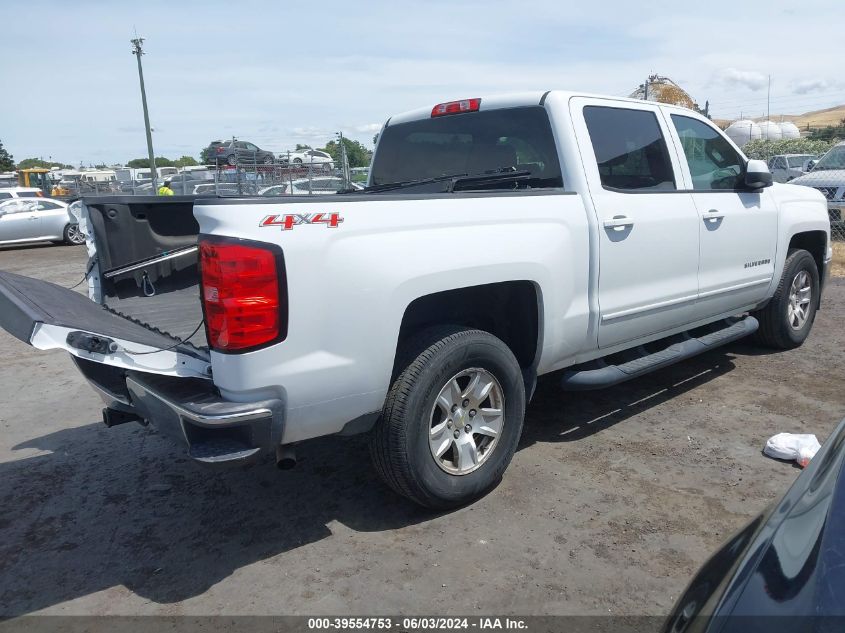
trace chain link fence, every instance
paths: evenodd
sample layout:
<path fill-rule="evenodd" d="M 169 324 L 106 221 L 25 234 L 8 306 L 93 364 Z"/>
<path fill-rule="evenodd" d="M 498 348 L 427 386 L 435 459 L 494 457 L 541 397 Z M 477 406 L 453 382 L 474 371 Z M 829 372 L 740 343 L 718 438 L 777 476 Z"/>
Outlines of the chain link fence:
<path fill-rule="evenodd" d="M 845 166 L 842 170 L 835 171 L 831 170 L 812 171 L 796 179 L 796 183 L 816 189 L 825 197 L 828 207 L 828 213 L 831 225 L 831 240 L 845 244 Z"/>
<path fill-rule="evenodd" d="M 800 139 L 795 141 L 784 142 L 774 141 L 755 141 L 747 145 L 744 149 L 748 157 L 766 160 L 775 182 L 787 183 L 810 187 L 820 192 L 827 201 L 829 218 L 831 225 L 831 237 L 836 249 L 842 252 L 845 260 L 845 197 L 845 141 L 834 139 L 827 141 L 814 141 L 807 139 Z"/>
<path fill-rule="evenodd" d="M 149 170 L 115 169 L 112 174 L 98 176 L 84 173 L 64 178 L 52 187 L 52 197 L 69 200 L 85 197 L 125 195 L 159 195 L 159 190 L 164 184 L 176 195 L 213 196 L 265 196 L 330 194 L 362 188 L 368 176 L 368 168 L 349 169 L 344 150 L 337 161 L 324 152 L 310 150 L 305 152 L 288 152 L 276 155 L 269 152 L 251 152 L 239 151 L 217 159 L 213 164 L 184 168 L 178 171 L 171 167 L 160 168 L 154 183 L 149 177 Z M 140 171 L 144 177 L 132 179 Z"/>

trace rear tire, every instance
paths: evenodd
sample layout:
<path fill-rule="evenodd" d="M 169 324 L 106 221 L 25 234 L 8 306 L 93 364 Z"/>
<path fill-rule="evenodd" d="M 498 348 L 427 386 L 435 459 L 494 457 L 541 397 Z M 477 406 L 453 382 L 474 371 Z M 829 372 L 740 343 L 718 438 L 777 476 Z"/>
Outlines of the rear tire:
<path fill-rule="evenodd" d="M 63 235 L 63 242 L 68 245 L 80 245 L 85 243 L 85 235 L 80 230 L 77 224 L 69 224 L 64 228 Z"/>
<path fill-rule="evenodd" d="M 481 497 L 499 482 L 515 451 L 521 434 L 525 405 L 524 384 L 519 364 L 510 349 L 499 339 L 484 331 L 447 326 L 424 331 L 399 350 L 396 377 L 387 396 L 382 414 L 371 435 L 370 452 L 375 467 L 384 481 L 396 492 L 425 507 L 436 509 L 447 509 L 463 505 Z"/>
<path fill-rule="evenodd" d="M 227 157 L 226 161 L 229 166 L 235 166 L 237 162 L 237 155 L 233 154 Z"/>
<path fill-rule="evenodd" d="M 800 249 L 792 249 L 788 252 L 781 279 L 773 297 L 765 307 L 752 314 L 761 324 L 754 336 L 755 342 L 767 347 L 784 350 L 793 349 L 801 346 L 810 333 L 817 309 L 819 298 L 819 274 L 815 260 L 808 251 Z"/>

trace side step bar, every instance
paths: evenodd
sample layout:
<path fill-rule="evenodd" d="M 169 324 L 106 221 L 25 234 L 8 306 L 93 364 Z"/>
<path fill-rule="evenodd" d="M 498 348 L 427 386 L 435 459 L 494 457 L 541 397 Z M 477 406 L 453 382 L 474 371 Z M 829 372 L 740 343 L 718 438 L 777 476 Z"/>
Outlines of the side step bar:
<path fill-rule="evenodd" d="M 649 353 L 640 347 L 640 356 L 619 364 L 609 364 L 601 360 L 582 365 L 582 369 L 571 369 L 565 372 L 561 380 L 562 389 L 569 391 L 580 391 L 598 389 L 614 385 L 668 366 L 680 361 L 745 337 L 755 332 L 760 325 L 753 316 L 748 316 L 738 321 L 726 320 L 722 328 L 695 338 L 687 334 L 682 335 L 684 339 L 659 351 Z"/>

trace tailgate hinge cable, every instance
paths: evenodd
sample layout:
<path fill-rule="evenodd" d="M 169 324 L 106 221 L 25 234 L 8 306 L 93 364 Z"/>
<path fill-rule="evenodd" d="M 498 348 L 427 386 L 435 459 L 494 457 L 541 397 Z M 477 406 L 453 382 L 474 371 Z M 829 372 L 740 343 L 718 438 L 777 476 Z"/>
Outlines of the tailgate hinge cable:
<path fill-rule="evenodd" d="M 204 323 L 204 318 L 198 324 L 194 330 L 187 336 L 183 339 L 177 339 L 177 342 L 168 347 L 147 351 L 140 352 L 136 351 L 131 351 L 124 348 L 120 350 L 129 355 L 146 355 L 171 350 L 185 343 L 195 335 L 200 329 Z"/>
<path fill-rule="evenodd" d="M 96 260 L 92 258 L 89 264 L 87 269 L 82 278 L 82 279 L 72 286 L 67 288 L 72 290 L 76 288 L 81 284 L 87 280 L 88 276 L 91 272 L 96 264 Z"/>

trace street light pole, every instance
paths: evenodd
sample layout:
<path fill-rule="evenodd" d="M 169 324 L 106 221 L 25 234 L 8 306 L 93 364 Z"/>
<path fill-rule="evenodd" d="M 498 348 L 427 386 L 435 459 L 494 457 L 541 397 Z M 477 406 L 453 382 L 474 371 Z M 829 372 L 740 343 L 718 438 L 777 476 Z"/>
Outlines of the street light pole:
<path fill-rule="evenodd" d="M 143 110 L 150 168 L 152 191 L 154 196 L 157 191 L 157 174 L 149 118 L 145 89 L 142 67 L 141 56 L 144 54 L 142 46 L 145 38 L 135 38 L 131 40 L 132 46 L 132 53 L 137 57 L 137 61 Z"/>

